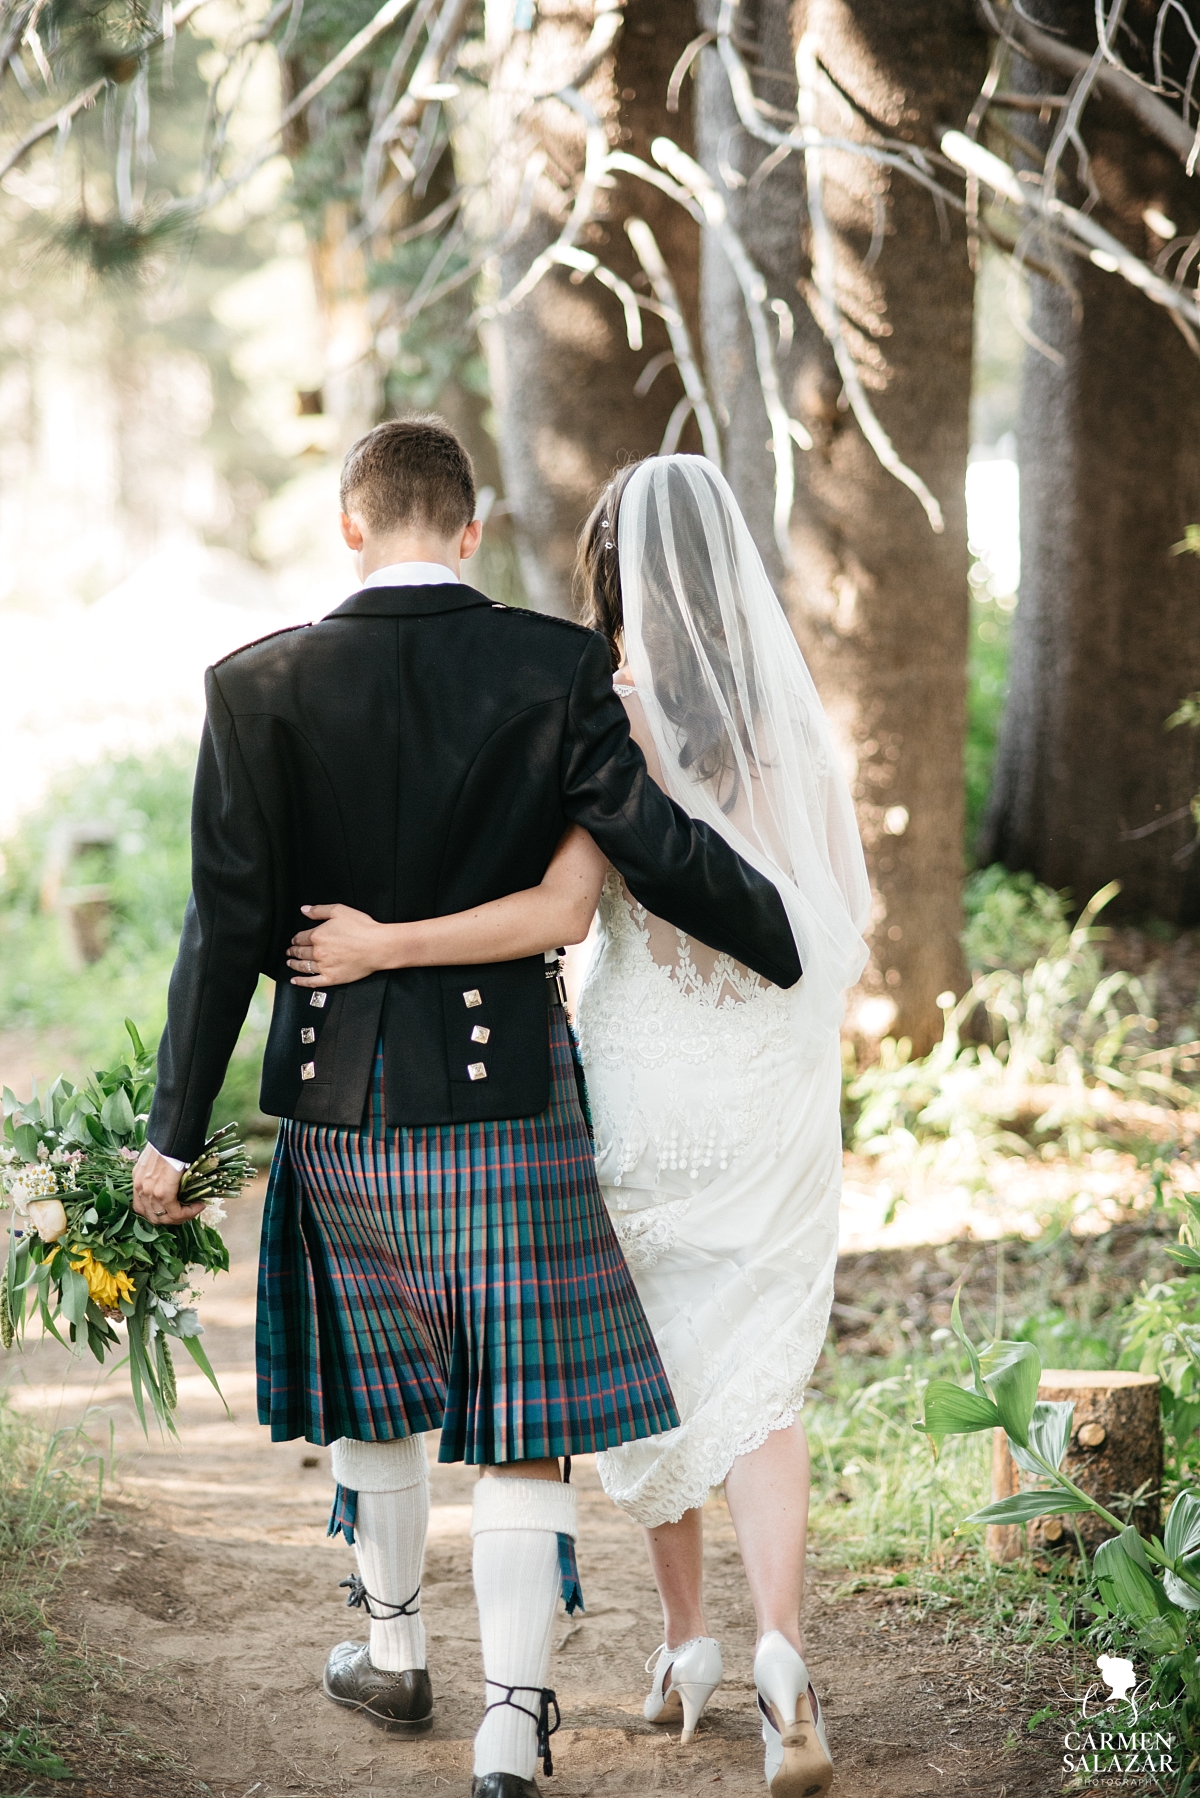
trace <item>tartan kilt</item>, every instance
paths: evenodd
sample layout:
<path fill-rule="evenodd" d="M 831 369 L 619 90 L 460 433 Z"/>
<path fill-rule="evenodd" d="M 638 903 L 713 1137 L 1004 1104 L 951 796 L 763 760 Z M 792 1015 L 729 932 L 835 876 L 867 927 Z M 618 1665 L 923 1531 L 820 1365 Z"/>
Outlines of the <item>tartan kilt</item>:
<path fill-rule="evenodd" d="M 284 1119 L 275 1152 L 263 1221 L 257 1316 L 258 1413 L 274 1440 L 386 1440 L 441 1428 L 440 1460 L 482 1464 L 591 1452 L 672 1429 L 679 1420 L 658 1351 L 598 1189 L 592 1145 L 578 1099 L 573 1044 L 565 1014 L 550 1010 L 551 1096 L 547 1110 L 533 1116 L 453 1125 L 386 1128 L 382 1052 L 377 1052 L 366 1120 L 358 1131 Z"/>

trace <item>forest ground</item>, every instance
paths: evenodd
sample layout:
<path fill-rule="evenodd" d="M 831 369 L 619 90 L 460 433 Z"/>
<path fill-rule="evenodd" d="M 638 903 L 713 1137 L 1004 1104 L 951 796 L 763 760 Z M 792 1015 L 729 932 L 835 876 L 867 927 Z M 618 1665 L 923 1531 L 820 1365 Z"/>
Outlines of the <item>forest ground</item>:
<path fill-rule="evenodd" d="M 86 1798 L 187 1798 L 206 1790 L 218 1798 L 466 1793 L 482 1694 L 470 1572 L 470 1470 L 433 1465 L 430 1537 L 423 1596 L 437 1709 L 433 1733 L 414 1742 L 387 1736 L 334 1707 L 320 1694 L 320 1669 L 333 1642 L 364 1633 L 337 1588 L 353 1569 L 351 1551 L 324 1536 L 331 1491 L 327 1452 L 299 1442 L 272 1445 L 254 1420 L 253 1280 L 261 1186 L 233 1209 L 227 1229 L 234 1265 L 203 1301 L 207 1345 L 233 1412 L 231 1419 L 198 1374 L 180 1378 L 179 1445 L 144 1444 L 126 1397 L 123 1371 L 98 1384 L 82 1365 L 61 1385 L 61 1349 L 36 1346 L 11 1369 L 13 1403 L 53 1423 L 86 1419 L 92 1440 L 106 1444 L 111 1423 L 116 1477 L 79 1560 L 69 1567 L 50 1614 L 61 1645 L 84 1642 L 92 1655 L 123 1658 L 119 1677 L 105 1681 L 104 1714 L 164 1758 L 114 1750 L 86 1764 L 71 1754 L 70 1728 L 55 1735 L 82 1776 L 69 1788 L 36 1779 L 2 1789 L 32 1793 L 71 1790 Z M 1041 1798 L 1060 1789 L 1061 1739 L 1026 1729 L 1030 1715 L 1081 1690 L 1088 1671 L 1064 1650 L 1019 1655 L 953 1606 L 931 1610 L 916 1587 L 855 1580 L 840 1563 L 836 1539 L 813 1542 L 806 1628 L 810 1661 L 827 1709 L 837 1798 L 914 1798 L 961 1792 L 988 1798 Z M 753 1622 L 728 1514 L 719 1496 L 707 1506 L 706 1576 L 710 1626 L 722 1640 L 727 1676 L 691 1746 L 643 1722 L 644 1661 L 661 1639 L 661 1624 L 638 1530 L 604 1498 L 592 1461 L 576 1462 L 582 1521 L 579 1556 L 587 1615 L 558 1619 L 552 1676 L 564 1713 L 546 1798 L 672 1792 L 755 1796 L 765 1790 L 751 1675 Z M 875 1283 L 926 1311 L 930 1252 L 897 1251 L 883 1268 L 860 1256 L 846 1261 L 840 1300 L 856 1312 Z"/>

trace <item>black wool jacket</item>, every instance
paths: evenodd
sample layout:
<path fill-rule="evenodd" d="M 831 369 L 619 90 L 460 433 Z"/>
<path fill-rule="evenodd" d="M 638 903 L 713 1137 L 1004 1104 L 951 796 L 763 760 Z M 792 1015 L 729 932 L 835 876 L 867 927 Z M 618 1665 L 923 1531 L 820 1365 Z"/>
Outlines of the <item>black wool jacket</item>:
<path fill-rule="evenodd" d="M 193 885 L 171 983 L 148 1138 L 167 1156 L 195 1158 L 260 973 L 277 982 L 260 1096 L 264 1112 L 324 1124 L 357 1128 L 363 1117 L 377 1041 L 383 1034 L 388 1125 L 433 1124 L 528 1115 L 546 1108 L 550 1094 L 544 958 L 476 966 L 396 970 L 321 992 L 291 986 L 285 955 L 294 932 L 307 926 L 301 904 L 342 902 L 389 923 L 450 914 L 539 883 L 569 821 L 584 825 L 644 906 L 783 987 L 794 984 L 802 969 L 777 891 L 704 824 L 692 821 L 652 783 L 612 686 L 608 645 L 600 635 L 546 615 L 498 606 L 463 584 L 363 589 L 314 626 L 283 631 L 244 648 L 207 671 L 207 709 L 192 809 Z"/>

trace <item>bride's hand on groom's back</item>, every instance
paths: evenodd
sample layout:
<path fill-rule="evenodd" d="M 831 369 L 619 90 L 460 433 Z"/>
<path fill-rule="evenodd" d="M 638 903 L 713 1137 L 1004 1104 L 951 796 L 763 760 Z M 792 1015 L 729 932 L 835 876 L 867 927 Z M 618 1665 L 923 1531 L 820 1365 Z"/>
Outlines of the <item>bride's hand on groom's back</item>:
<path fill-rule="evenodd" d="M 287 962 L 293 976 L 291 983 L 298 986 L 316 988 L 355 982 L 387 965 L 384 939 L 390 931 L 365 913 L 341 904 L 327 905 L 306 905 L 301 908 L 306 916 L 314 920 L 314 927 L 295 934 L 288 951 Z"/>

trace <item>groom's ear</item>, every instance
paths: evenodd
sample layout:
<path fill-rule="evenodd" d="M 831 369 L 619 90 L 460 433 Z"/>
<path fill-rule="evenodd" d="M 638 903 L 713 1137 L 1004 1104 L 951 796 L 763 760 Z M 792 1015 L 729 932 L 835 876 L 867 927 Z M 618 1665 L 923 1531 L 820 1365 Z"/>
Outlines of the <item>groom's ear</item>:
<path fill-rule="evenodd" d="M 352 552 L 356 553 L 362 550 L 364 545 L 363 531 L 357 519 L 343 512 L 340 516 L 340 526 L 343 539 L 346 545 Z"/>
<path fill-rule="evenodd" d="M 474 519 L 464 528 L 459 545 L 458 552 L 460 561 L 469 559 L 477 550 L 481 541 L 483 525 L 479 519 Z"/>

